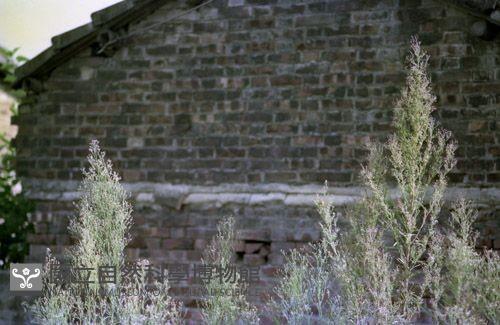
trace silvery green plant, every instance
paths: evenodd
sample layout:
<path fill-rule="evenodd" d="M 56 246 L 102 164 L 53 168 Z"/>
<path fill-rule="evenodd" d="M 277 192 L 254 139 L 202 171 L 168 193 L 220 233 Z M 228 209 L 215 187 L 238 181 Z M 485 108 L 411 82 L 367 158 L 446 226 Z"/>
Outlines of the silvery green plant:
<path fill-rule="evenodd" d="M 479 253 L 474 249 L 476 234 L 473 228 L 473 223 L 477 217 L 477 212 L 471 207 L 471 202 L 460 200 L 455 204 L 451 213 L 450 225 L 445 237 L 442 233 L 438 235 L 438 242 L 429 253 L 429 260 L 437 266 L 433 268 L 438 274 L 431 273 L 426 279 L 430 285 L 431 301 L 434 319 L 439 323 L 498 324 L 500 317 L 500 259 L 497 253 L 490 250 Z"/>
<path fill-rule="evenodd" d="M 443 205 L 443 194 L 447 184 L 446 176 L 455 165 L 454 152 L 457 145 L 451 140 L 451 134 L 437 125 L 430 115 L 435 109 L 435 98 L 432 94 L 430 81 L 427 74 L 428 57 L 414 38 L 411 44 L 411 54 L 409 58 L 409 70 L 406 82 L 406 86 L 396 107 L 394 127 L 395 131 L 384 148 L 374 153 L 376 160 L 381 162 L 374 171 L 365 168 L 363 174 L 367 186 L 374 196 L 368 212 L 380 211 L 380 224 L 388 229 L 394 241 L 396 276 L 396 300 L 402 317 L 408 320 L 414 319 L 421 309 L 425 292 L 424 288 L 415 284 L 430 240 L 435 234 L 439 214 Z M 387 194 L 388 190 L 384 177 L 393 178 L 400 197 L 391 201 Z M 384 161 L 385 153 L 388 159 Z"/>
<path fill-rule="evenodd" d="M 202 304 L 202 313 L 204 322 L 211 325 L 234 324 L 258 324 L 259 321 L 256 308 L 249 303 L 243 293 L 248 285 L 241 281 L 239 273 L 236 274 L 235 281 L 221 281 L 217 278 L 206 280 L 204 284 L 205 288 L 208 293 Z M 205 265 L 219 267 L 223 270 L 227 268 L 234 267 L 233 250 L 236 235 L 235 226 L 235 220 L 232 216 L 221 221 L 218 226 L 217 233 L 210 244 L 206 249 L 202 261 Z"/>
<path fill-rule="evenodd" d="M 35 323 L 40 324 L 56 325 L 57 324 L 67 324 L 71 318 L 71 313 L 72 307 L 76 301 L 75 297 L 72 295 L 59 284 L 48 281 L 44 277 L 43 284 L 43 296 L 35 300 L 32 305 L 25 305 L 30 312 Z M 44 269 L 44 275 L 48 274 L 50 270 L 49 267 L 56 267 L 61 263 L 53 256 L 48 249 Z"/>
<path fill-rule="evenodd" d="M 69 260 L 72 267 L 84 267 L 96 270 L 101 266 L 111 266 L 115 268 L 117 277 L 116 283 L 97 284 L 97 280 L 88 286 L 49 282 L 47 277 L 44 278 L 43 296 L 35 301 L 29 308 L 32 313 L 35 323 L 44 324 L 161 324 L 174 324 L 180 322 L 179 304 L 168 295 L 168 282 L 160 282 L 156 279 L 151 280 L 147 275 L 145 269 L 149 262 L 141 261 L 138 266 L 140 276 L 127 279 L 120 278 L 120 271 L 125 264 L 124 250 L 130 239 L 129 230 L 132 220 L 132 209 L 127 201 L 128 195 L 121 185 L 119 176 L 113 169 L 111 163 L 100 149 L 97 141 L 91 141 L 88 159 L 90 166 L 83 174 L 84 179 L 80 188 L 82 195 L 78 203 L 78 217 L 70 223 L 69 230 L 77 240 L 73 248 L 69 250 Z M 50 253 L 47 258 L 46 272 L 59 263 Z"/>
<path fill-rule="evenodd" d="M 395 109 L 394 132 L 385 145 L 375 144 L 370 148 L 369 162 L 362 170 L 362 178 L 368 193 L 359 204 L 347 212 L 348 230 L 341 235 L 337 224 L 338 218 L 326 195 L 317 201 L 322 238 L 319 244 L 313 247 L 311 255 L 295 251 L 288 255 L 288 261 L 284 268 L 284 275 L 276 290 L 278 298 L 272 303 L 279 319 L 284 319 L 290 324 L 344 323 L 351 324 L 386 324 L 417 323 L 425 314 L 440 323 L 477 324 L 496 323 L 499 318 L 499 259 L 497 254 L 488 251 L 482 256 L 475 251 L 472 233 L 473 209 L 467 203 L 459 202 L 452 211 L 450 231 L 438 227 L 438 218 L 443 207 L 443 195 L 447 186 L 447 175 L 455 165 L 454 152 L 456 147 L 449 132 L 441 128 L 431 117 L 435 102 L 427 72 L 428 57 L 414 37 L 411 42 L 406 83 Z M 319 287 L 324 294 L 317 294 Z"/>
<path fill-rule="evenodd" d="M 90 153 L 88 157 L 89 168 L 83 171 L 84 178 L 80 187 L 81 197 L 77 205 L 79 216 L 70 222 L 69 231 L 78 241 L 71 250 L 69 255 L 73 264 L 91 268 L 96 270 L 100 266 L 114 266 L 121 268 L 124 262 L 124 250 L 130 239 L 129 231 L 132 220 L 132 209 L 127 200 L 129 196 L 119 182 L 119 175 L 113 170 L 111 162 L 105 158 L 105 153 L 100 150 L 97 140 L 90 143 Z"/>
<path fill-rule="evenodd" d="M 269 311 L 275 316 L 275 322 L 280 324 L 283 320 L 288 324 L 324 324 L 333 322 L 338 323 L 345 323 L 344 314 L 335 291 L 334 277 L 335 265 L 343 265 L 340 257 L 338 244 L 339 229 L 336 215 L 333 209 L 333 205 L 321 197 L 317 202 L 317 209 L 321 218 L 320 227 L 321 225 L 322 238 L 319 243 L 313 244 L 301 250 L 293 250 L 285 254 L 286 262 L 280 272 L 281 279 L 275 289 L 275 298 L 271 299 Z M 332 263 L 334 261 L 339 263 Z"/>
<path fill-rule="evenodd" d="M 423 51 L 416 39 L 412 39 L 406 83 L 395 109 L 394 132 L 385 145 L 372 145 L 368 164 L 362 170 L 362 179 L 369 192 L 355 213 L 349 214 L 352 240 L 345 249 L 348 254 L 347 265 L 350 272 L 339 277 L 346 299 L 351 321 L 368 320 L 378 323 L 416 322 L 422 310 L 427 286 L 421 283 L 422 272 L 434 272 L 424 263 L 431 239 L 435 236 L 438 217 L 443 205 L 443 194 L 447 184 L 446 177 L 455 164 L 454 156 L 455 146 L 448 132 L 440 128 L 431 117 L 435 107 L 429 79 L 426 72 L 428 57 Z M 391 193 L 391 187 L 396 188 L 396 193 Z"/>

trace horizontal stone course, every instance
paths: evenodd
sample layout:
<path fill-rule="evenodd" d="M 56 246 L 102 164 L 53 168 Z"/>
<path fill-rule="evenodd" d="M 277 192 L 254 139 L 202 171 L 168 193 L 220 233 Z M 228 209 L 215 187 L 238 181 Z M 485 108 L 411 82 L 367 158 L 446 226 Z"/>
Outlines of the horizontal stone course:
<path fill-rule="evenodd" d="M 131 193 L 133 201 L 139 204 L 149 204 L 156 203 L 165 204 L 178 209 L 186 205 L 198 205 L 208 203 L 220 206 L 227 204 L 260 205 L 270 205 L 274 203 L 281 203 L 287 205 L 312 206 L 318 195 L 325 194 L 327 199 L 339 206 L 347 205 L 357 202 L 365 195 L 366 191 L 361 187 L 327 187 L 316 185 L 292 185 L 284 183 L 259 184 L 233 183 L 220 184 L 212 186 L 162 183 L 163 184 L 138 182 L 139 183 L 123 183 L 125 189 Z M 79 197 L 77 181 L 53 181 L 34 179 L 24 179 L 23 182 L 28 190 L 27 195 L 35 200 L 60 201 L 74 201 Z M 462 197 L 469 199 L 479 206 L 484 205 L 490 205 L 500 201 L 500 189 L 494 188 L 475 188 L 450 186 L 445 193 L 444 199 L 450 202 Z M 397 191 L 391 190 L 392 196 L 397 197 Z"/>
<path fill-rule="evenodd" d="M 214 186 L 186 185 L 147 183 L 124 183 L 125 189 L 131 193 L 131 200 L 134 207 L 134 232 L 140 235 L 130 243 L 131 248 L 147 252 L 152 249 L 158 250 L 156 258 L 160 255 L 160 251 L 192 250 L 199 251 L 207 245 L 216 232 L 215 227 L 220 218 L 233 215 L 237 218 L 240 229 L 238 235 L 242 252 L 250 251 L 252 245 L 259 246 L 270 244 L 270 253 L 274 254 L 276 246 L 280 243 L 294 247 L 294 243 L 315 241 L 319 239 L 318 216 L 313 205 L 320 195 L 333 203 L 341 215 L 344 208 L 357 202 L 369 193 L 359 187 L 330 187 L 325 191 L 324 187 L 316 185 L 263 184 L 259 185 L 243 184 L 222 184 Z M 66 228 L 69 218 L 75 214 L 72 203 L 79 198 L 78 183 L 74 181 L 46 181 L 23 179 L 23 186 L 28 189 L 27 195 L 39 202 L 37 212 L 31 217 L 36 223 L 36 234 L 30 237 L 34 253 L 39 245 L 48 245 L 62 252 L 61 248 L 71 244 Z M 469 188 L 451 187 L 444 193 L 445 206 L 450 207 L 452 203 L 460 198 L 471 200 L 474 205 L 481 213 L 476 226 L 482 236 L 478 246 L 495 247 L 495 242 L 498 238 L 498 216 L 500 197 L 500 190 L 495 188 Z M 143 238 L 158 238 L 154 242 L 141 240 Z M 395 199 L 398 195 L 397 191 L 391 190 L 391 194 Z M 271 260 L 278 256 L 270 255 Z"/>

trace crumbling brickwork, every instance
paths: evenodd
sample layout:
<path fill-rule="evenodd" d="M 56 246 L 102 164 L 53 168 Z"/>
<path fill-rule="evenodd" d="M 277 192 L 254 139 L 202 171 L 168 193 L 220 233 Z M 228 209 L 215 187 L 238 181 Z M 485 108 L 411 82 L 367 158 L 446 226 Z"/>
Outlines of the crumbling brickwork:
<path fill-rule="evenodd" d="M 390 131 L 394 101 L 404 81 L 403 63 L 411 35 L 418 35 L 431 57 L 430 70 L 437 99 L 436 119 L 453 133 L 459 144 L 457 168 L 451 176 L 451 184 L 458 192 L 481 200 L 483 245 L 500 247 L 498 216 L 500 173 L 500 45 L 498 39 L 487 41 L 469 35 L 468 27 L 475 19 L 439 1 L 352 0 L 308 1 L 284 1 L 230 0 L 215 2 L 176 20 L 143 32 L 144 28 L 161 22 L 189 8 L 179 1 L 168 3 L 146 18 L 131 24 L 127 32 L 138 34 L 125 40 L 110 57 L 98 56 L 92 46 L 87 47 L 39 79 L 42 86 L 29 96 L 33 103 L 22 106 L 18 120 L 18 169 L 39 204 L 34 218 L 37 222 L 37 234 L 32 237 L 32 256 L 39 256 L 47 244 L 58 250 L 70 243 L 65 227 L 77 181 L 80 177 L 90 139 L 98 138 L 130 188 L 136 205 L 134 234 L 138 235 L 131 245 L 130 254 L 160 261 L 198 260 L 202 249 L 214 231 L 217 218 L 234 213 L 242 230 L 241 241 L 255 246 L 240 247 L 243 262 L 266 265 L 268 276 L 279 263 L 279 251 L 317 238 L 312 200 L 324 181 L 328 179 L 340 206 L 352 202 L 360 193 L 357 175 L 367 153 L 363 146 L 371 139 L 384 140 Z"/>

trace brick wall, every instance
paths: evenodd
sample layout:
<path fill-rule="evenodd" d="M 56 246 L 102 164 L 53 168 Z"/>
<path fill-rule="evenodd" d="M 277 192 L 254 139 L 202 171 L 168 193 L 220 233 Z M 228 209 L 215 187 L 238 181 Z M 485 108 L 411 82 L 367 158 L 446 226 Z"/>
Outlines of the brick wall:
<path fill-rule="evenodd" d="M 438 1 L 391 1 L 246 1 L 244 6 L 229 7 L 233 2 L 210 6 L 181 20 L 132 38 L 110 58 L 92 56 L 89 48 L 55 70 L 44 83 L 46 90 L 36 96 L 37 104 L 21 109 L 18 170 L 26 177 L 67 180 L 79 178 L 89 139 L 98 138 L 122 172 L 125 181 L 213 184 L 225 182 L 280 182 L 304 184 L 322 182 L 326 179 L 337 185 L 352 185 L 365 155 L 362 145 L 371 137 L 384 137 L 390 128 L 394 96 L 404 82 L 401 64 L 411 34 L 418 34 L 432 57 L 431 70 L 435 90 L 439 98 L 437 118 L 455 135 L 460 144 L 458 168 L 451 179 L 456 183 L 471 186 L 496 186 L 500 182 L 498 115 L 500 90 L 499 41 L 483 41 L 469 35 L 467 30 L 472 19 L 464 14 L 445 7 Z M 129 29 L 133 32 L 174 15 L 180 6 L 172 3 Z"/>
<path fill-rule="evenodd" d="M 134 235 L 129 254 L 159 261 L 198 260 L 202 249 L 213 233 L 218 219 L 227 214 L 235 214 L 243 233 L 240 237 L 243 244 L 259 244 L 264 249 L 239 255 L 243 262 L 265 265 L 264 280 L 280 263 L 278 250 L 299 245 L 318 237 L 312 199 L 326 179 L 332 186 L 332 195 L 341 207 L 357 199 L 359 192 L 357 174 L 366 154 L 363 146 L 370 138 L 383 139 L 390 133 L 393 102 L 405 79 L 401 63 L 407 51 L 409 37 L 417 33 L 431 56 L 431 72 L 439 108 L 435 116 L 459 141 L 457 169 L 452 174 L 452 199 L 462 194 L 480 201 L 483 245 L 500 247 L 498 228 L 500 197 L 500 92 L 499 41 L 482 41 L 468 34 L 472 18 L 435 0 L 405 1 L 379 0 L 283 1 L 231 0 L 216 2 L 173 23 L 167 24 L 131 38 L 110 57 L 94 56 L 91 48 L 82 51 L 45 77 L 42 92 L 30 95 L 35 103 L 21 107 L 17 145 L 19 149 L 18 169 L 39 204 L 35 217 L 38 233 L 32 237 L 32 258 L 40 258 L 47 244 L 59 251 L 70 243 L 65 228 L 72 209 L 76 186 L 90 139 L 97 138 L 114 162 L 131 192 L 136 206 Z M 187 8 L 178 1 L 166 5 L 146 19 L 131 25 L 129 31 L 134 32 L 173 16 Z"/>

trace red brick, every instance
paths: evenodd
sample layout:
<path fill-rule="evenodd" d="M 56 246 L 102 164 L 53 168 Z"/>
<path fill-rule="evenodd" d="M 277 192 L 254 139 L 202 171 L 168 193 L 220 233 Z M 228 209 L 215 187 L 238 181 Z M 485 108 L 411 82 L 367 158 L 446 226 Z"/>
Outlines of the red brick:
<path fill-rule="evenodd" d="M 278 253 L 296 248 L 296 244 L 291 242 L 272 242 L 271 245 L 271 252 L 274 253 Z"/>
<path fill-rule="evenodd" d="M 262 246 L 259 251 L 259 255 L 264 256 L 264 257 L 268 255 L 270 252 L 270 247 L 268 246 Z"/>
<path fill-rule="evenodd" d="M 192 249 L 194 245 L 193 240 L 189 239 L 164 239 L 162 243 L 162 247 L 168 250 L 181 249 Z"/>
<path fill-rule="evenodd" d="M 243 241 L 235 241 L 233 245 L 233 250 L 236 252 L 245 252 L 245 242 Z"/>
<path fill-rule="evenodd" d="M 245 240 L 267 241 L 268 241 L 270 237 L 269 231 L 267 230 L 261 229 L 257 230 L 249 229 L 242 229 L 239 233 L 239 238 Z"/>
<path fill-rule="evenodd" d="M 257 266 L 265 264 L 265 259 L 261 256 L 257 254 L 245 254 L 244 257 L 244 263 L 247 265 L 253 266 Z"/>
<path fill-rule="evenodd" d="M 262 243 L 246 243 L 245 246 L 245 252 L 246 254 L 250 254 L 257 253 L 259 250 L 263 245 Z"/>
<path fill-rule="evenodd" d="M 262 273 L 266 276 L 273 277 L 279 274 L 279 272 L 280 268 L 273 266 L 265 266 L 261 267 L 261 269 Z"/>
<path fill-rule="evenodd" d="M 206 239 L 195 239 L 194 246 L 194 248 L 198 250 L 202 250 L 206 249 L 206 248 L 209 243 Z"/>

